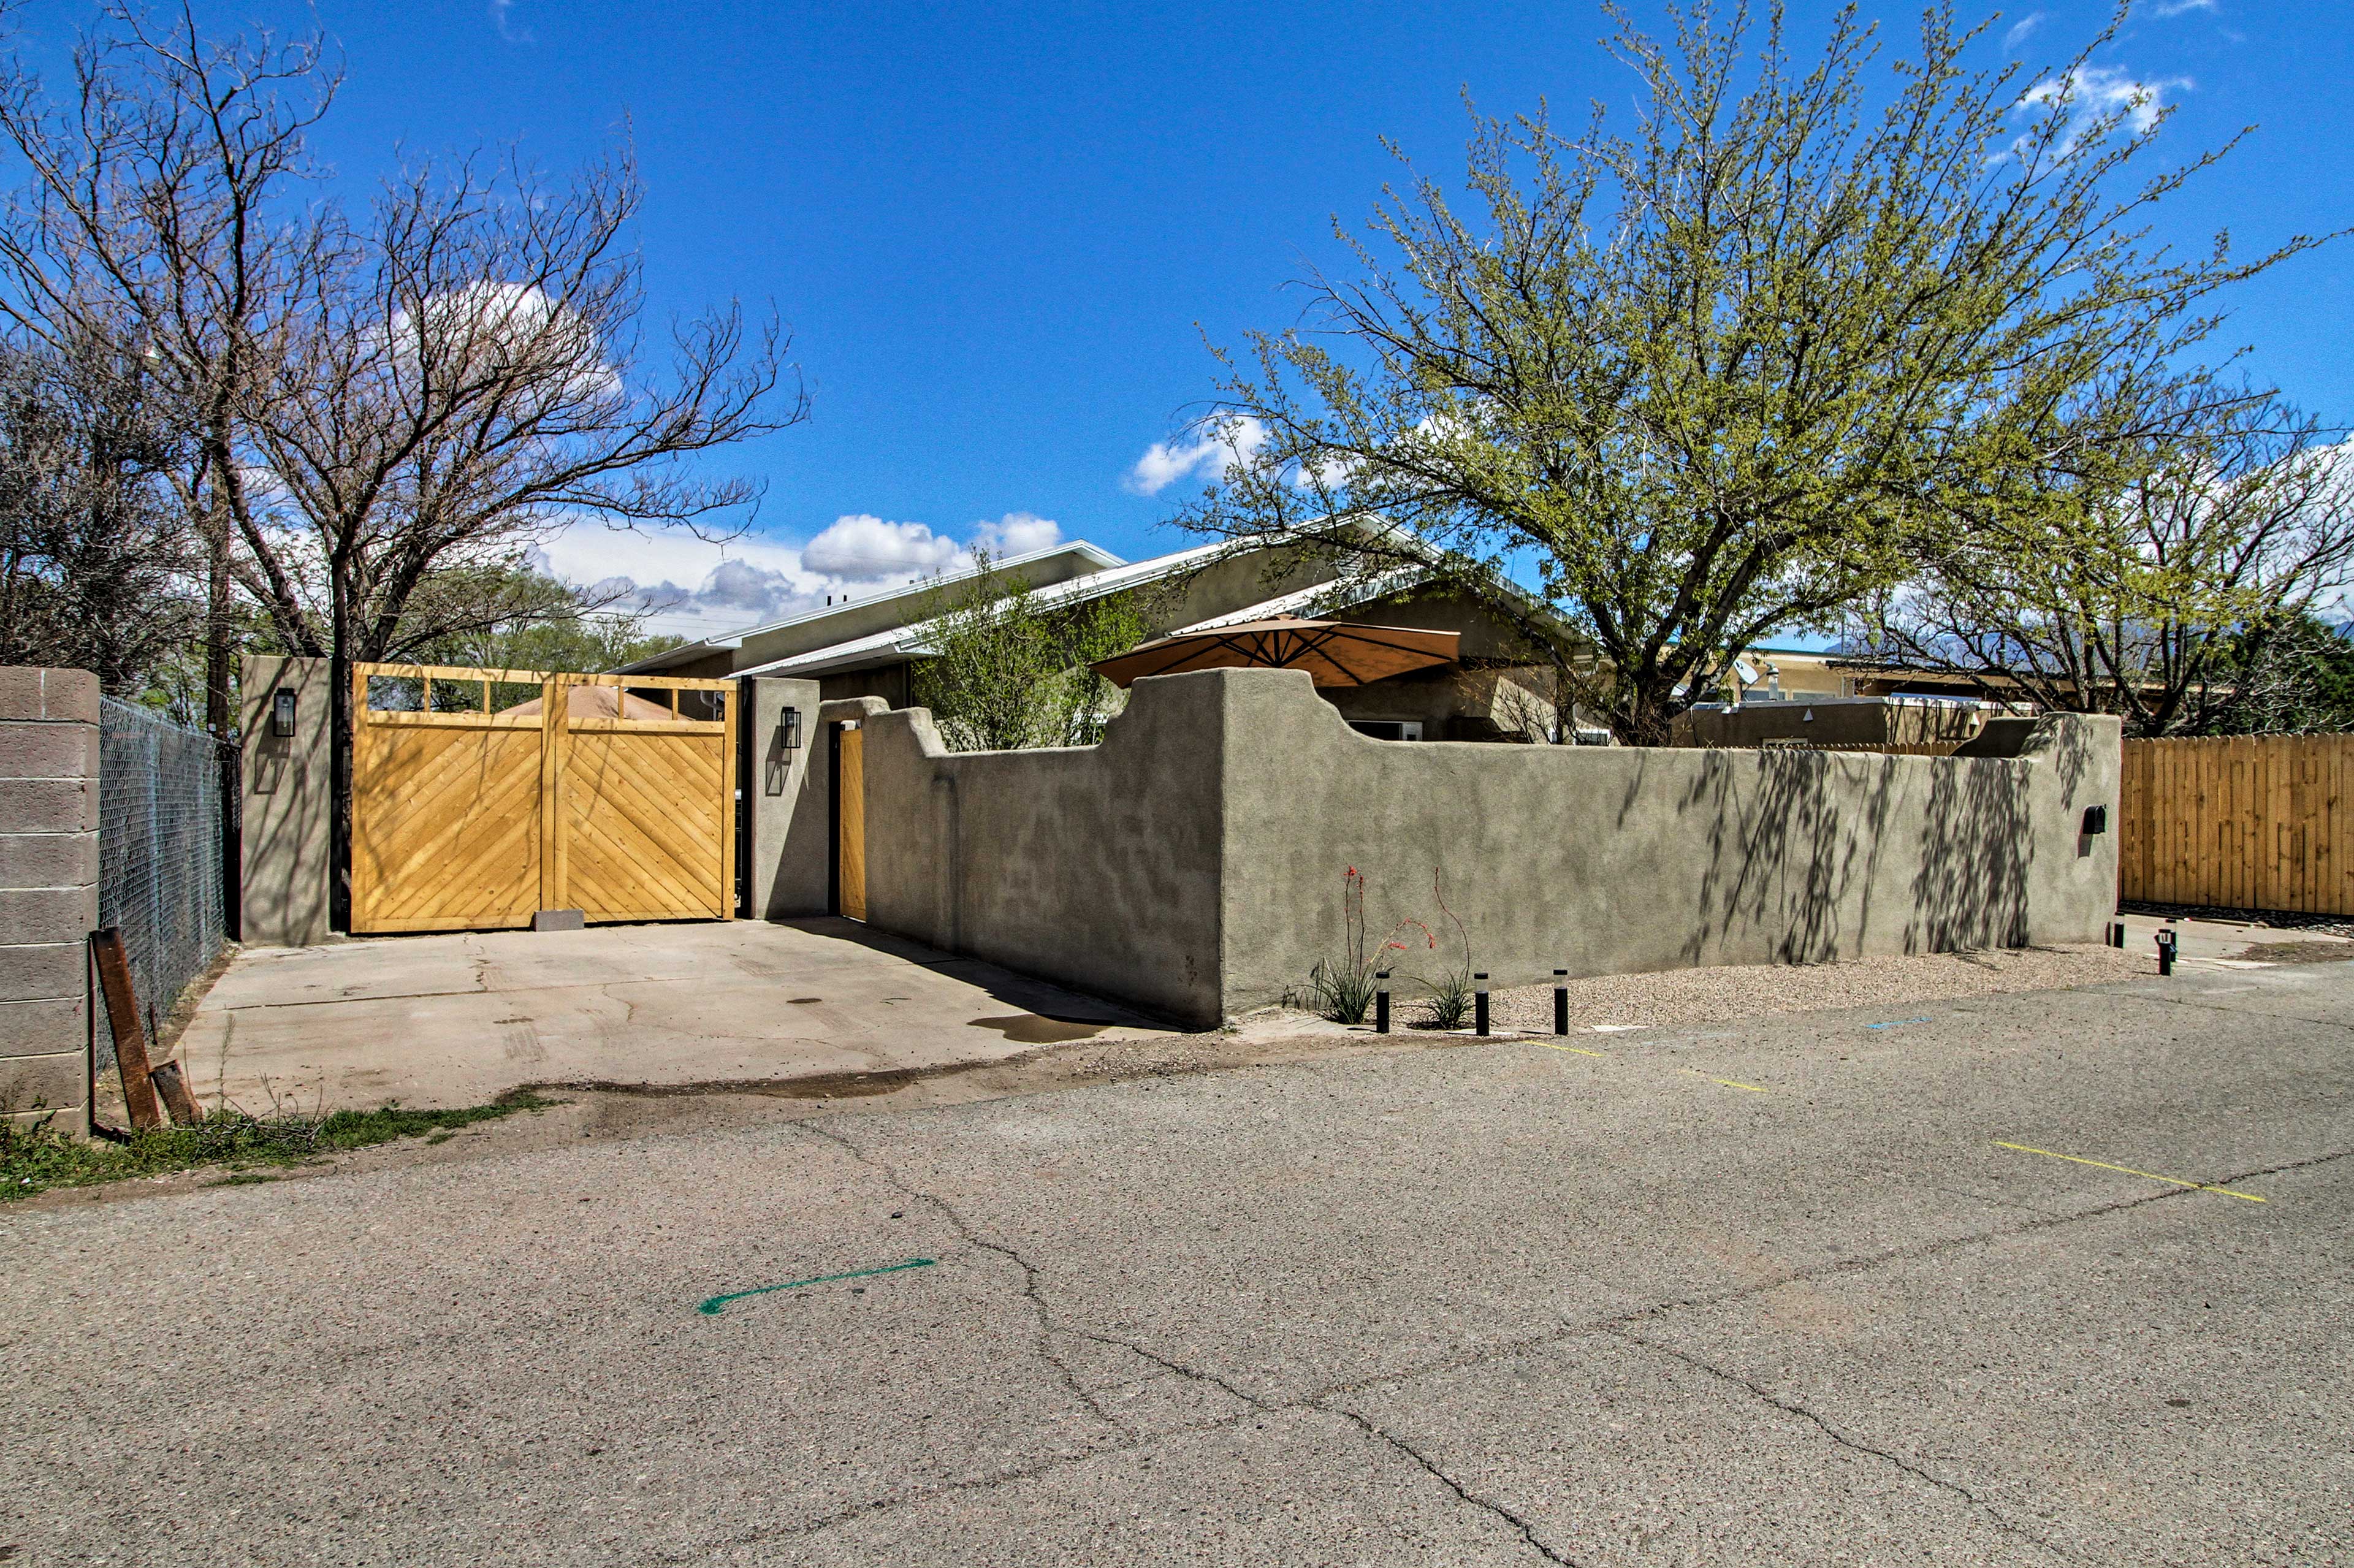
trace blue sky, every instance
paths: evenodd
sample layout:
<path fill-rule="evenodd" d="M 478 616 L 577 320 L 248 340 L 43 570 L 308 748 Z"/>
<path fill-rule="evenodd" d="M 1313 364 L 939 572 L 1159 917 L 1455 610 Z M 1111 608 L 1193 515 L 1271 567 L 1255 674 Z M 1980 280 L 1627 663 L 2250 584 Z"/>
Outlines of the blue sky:
<path fill-rule="evenodd" d="M 714 581 L 717 548 L 577 533 L 553 553 L 576 576 L 625 575 L 696 593 L 667 624 L 705 630 L 794 608 L 878 549 L 893 571 L 981 536 L 1014 547 L 1061 533 L 1135 557 L 1186 543 L 1162 524 L 1192 480 L 1140 494 L 1134 465 L 1213 389 L 1204 343 L 1293 321 L 1299 306 L 1282 288 L 1308 258 L 1331 261 L 1331 215 L 1359 222 L 1394 166 L 1375 139 L 1392 136 L 1434 173 L 1459 168 L 1465 90 L 1489 112 L 1630 102 L 1629 76 L 1598 47 L 1605 22 L 1592 4 L 1134 5 L 597 4 L 503 0 L 397 4 L 317 0 L 316 17 L 343 43 L 350 81 L 320 144 L 345 178 L 366 183 L 406 145 L 425 152 L 513 139 L 551 169 L 594 153 L 630 126 L 649 194 L 641 240 L 657 315 L 730 296 L 778 305 L 813 395 L 812 419 L 727 460 L 769 483 L 757 535 L 729 550 L 739 567 Z M 2181 105 L 2167 150 L 2190 152 L 2255 122 L 2256 136 L 2175 209 L 2168 232 L 2198 248 L 2221 226 L 2244 249 L 2354 221 L 2345 101 L 2354 48 L 2337 7 L 2280 0 L 2175 0 L 2139 7 L 2104 61 Z M 2251 366 L 2326 416 L 2354 419 L 2348 313 L 2354 301 L 2354 246 L 2300 259 L 2239 291 L 2225 342 L 2254 345 Z M 2009 11 L 1986 48 L 2032 17 L 2012 52 L 2037 62 L 2065 54 L 2106 16 L 2098 5 L 2059 3 Z M 205 8 L 217 26 L 259 17 L 300 26 L 296 7 L 253 0 Z M 51 0 L 26 16 L 37 48 L 89 13 Z M 1819 39 L 1828 5 L 1794 5 L 1796 37 Z M 1866 5 L 1904 43 L 1913 8 Z M 805 563 L 802 547 L 843 518 L 875 520 L 838 528 Z"/>

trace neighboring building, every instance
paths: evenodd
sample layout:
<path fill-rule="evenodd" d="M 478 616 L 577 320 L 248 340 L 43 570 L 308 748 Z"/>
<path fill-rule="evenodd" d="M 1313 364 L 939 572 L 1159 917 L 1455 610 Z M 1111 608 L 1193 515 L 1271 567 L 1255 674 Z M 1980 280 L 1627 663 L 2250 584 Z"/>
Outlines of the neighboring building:
<path fill-rule="evenodd" d="M 1409 570 L 1368 585 L 1339 586 L 1331 568 L 1261 548 L 1214 543 L 1130 564 L 1082 540 L 994 562 L 993 569 L 1030 585 L 1040 606 L 1070 605 L 1143 588 L 1150 637 L 1284 615 L 1451 630 L 1460 634 L 1458 663 L 1355 688 L 1325 689 L 1320 694 L 1364 733 L 1394 739 L 1541 740 L 1552 737 L 1557 720 L 1546 681 L 1531 667 L 1511 626 L 1458 593 L 1432 588 Z M 970 577 L 969 569 L 831 604 L 782 620 L 672 649 L 631 664 L 629 672 L 700 677 L 769 676 L 818 679 L 825 701 L 875 694 L 896 707 L 913 705 L 913 672 L 929 653 L 925 611 L 938 590 Z"/>

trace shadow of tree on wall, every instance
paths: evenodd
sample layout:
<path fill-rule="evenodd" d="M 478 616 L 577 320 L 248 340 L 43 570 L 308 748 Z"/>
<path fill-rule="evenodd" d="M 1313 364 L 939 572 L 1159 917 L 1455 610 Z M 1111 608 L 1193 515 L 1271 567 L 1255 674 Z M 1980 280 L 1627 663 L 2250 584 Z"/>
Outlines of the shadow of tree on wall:
<path fill-rule="evenodd" d="M 1680 948 L 1686 963 L 1726 962 L 1720 943 L 1785 963 L 1820 963 L 1862 951 L 1873 921 L 1883 863 L 1891 853 L 1916 863 L 1904 898 L 1900 948 L 1911 952 L 2022 946 L 2028 939 L 2030 874 L 2034 862 L 2033 768 L 2049 766 L 2071 790 L 2093 765 L 2090 744 L 2077 728 L 2060 726 L 2036 760 L 1921 760 L 1803 750 L 1715 750 L 1701 754 L 1677 800 L 1678 821 L 1701 836 L 1704 852 L 1696 919 Z M 1620 832 L 1640 831 L 1640 805 L 1657 786 L 1653 758 L 1644 758 L 1632 771 L 1617 815 Z"/>
<path fill-rule="evenodd" d="M 1851 891 L 1861 888 L 1853 911 L 1858 934 L 1870 923 L 1872 883 L 1896 787 L 1891 760 L 1794 750 L 1715 750 L 1701 753 L 1701 768 L 1678 802 L 1680 816 L 1705 823 L 1707 858 L 1698 895 L 1702 917 L 1683 942 L 1682 956 L 1689 964 L 1709 961 L 1711 943 L 1746 927 L 1766 938 L 1775 962 L 1818 963 L 1840 956 Z M 1638 771 L 1620 815 L 1622 828 L 1643 785 L 1649 759 Z"/>
<path fill-rule="evenodd" d="M 2028 934 L 2028 880 L 2034 852 L 2031 802 L 2033 763 L 1982 758 L 1935 763 L 1925 814 L 1921 863 L 1911 887 L 1913 911 L 1904 934 L 1908 952 L 2024 946 Z"/>

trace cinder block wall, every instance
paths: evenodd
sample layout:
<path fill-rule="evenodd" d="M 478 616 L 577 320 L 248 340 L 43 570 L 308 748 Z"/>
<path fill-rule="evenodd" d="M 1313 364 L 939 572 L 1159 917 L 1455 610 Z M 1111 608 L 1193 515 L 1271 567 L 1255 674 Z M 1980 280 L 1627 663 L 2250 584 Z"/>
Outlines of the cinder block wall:
<path fill-rule="evenodd" d="M 944 751 L 924 710 L 893 711 L 867 721 L 865 789 L 870 923 L 1200 1025 L 1279 1000 L 1342 945 L 1342 876 L 1352 866 L 1368 879 L 1370 941 L 1409 916 L 1437 929 L 1443 946 L 1396 955 L 1401 986 L 1463 962 L 1455 929 L 1432 890 L 1434 871 L 1470 940 L 1470 964 L 1500 987 L 1543 981 L 1556 966 L 1583 976 L 1710 965 L 1816 962 L 1872 955 L 2097 940 L 2116 900 L 2116 837 L 2082 832 L 2084 807 L 2105 804 L 2115 821 L 2120 743 L 2116 720 L 2058 715 L 2041 722 L 2014 758 L 1939 758 L 1825 752 L 1603 748 L 1381 742 L 1354 733 L 1300 672 L 1228 670 L 1141 680 L 1098 748 L 956 755 Z"/>
<path fill-rule="evenodd" d="M 81 1137 L 89 1128 L 89 1062 L 85 943 L 98 918 L 99 684 L 94 674 L 74 669 L 0 667 L 0 1112 L 22 1121 L 52 1115 L 51 1127 Z"/>

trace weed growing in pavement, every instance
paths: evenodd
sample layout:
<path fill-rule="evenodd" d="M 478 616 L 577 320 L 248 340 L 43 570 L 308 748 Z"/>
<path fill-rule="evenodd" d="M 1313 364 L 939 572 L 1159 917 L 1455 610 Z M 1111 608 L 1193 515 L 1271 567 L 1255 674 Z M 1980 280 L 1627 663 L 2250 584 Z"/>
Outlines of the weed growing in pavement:
<path fill-rule="evenodd" d="M 1365 913 L 1366 878 L 1352 865 L 1344 873 L 1343 908 L 1343 951 L 1338 956 L 1319 959 L 1312 969 L 1304 994 L 1316 1012 L 1344 1024 L 1361 1023 L 1373 1003 L 1377 987 L 1376 973 L 1384 966 L 1389 952 L 1410 950 L 1399 936 L 1411 930 L 1420 932 L 1433 949 L 1436 938 L 1422 922 L 1408 917 L 1394 926 L 1379 946 L 1368 954 Z"/>
<path fill-rule="evenodd" d="M 226 1184 L 269 1179 L 260 1173 L 241 1174 L 248 1167 L 292 1166 L 334 1153 L 422 1135 L 443 1137 L 472 1124 L 561 1103 L 523 1091 L 486 1105 L 442 1110 L 412 1110 L 394 1105 L 369 1111 L 340 1110 L 326 1115 L 253 1117 L 229 1107 L 217 1110 L 199 1123 L 135 1131 L 122 1142 L 72 1139 L 50 1128 L 47 1118 L 29 1126 L 0 1121 L 0 1202 L 20 1199 L 51 1188 L 75 1187 L 224 1165 L 231 1171 Z"/>

